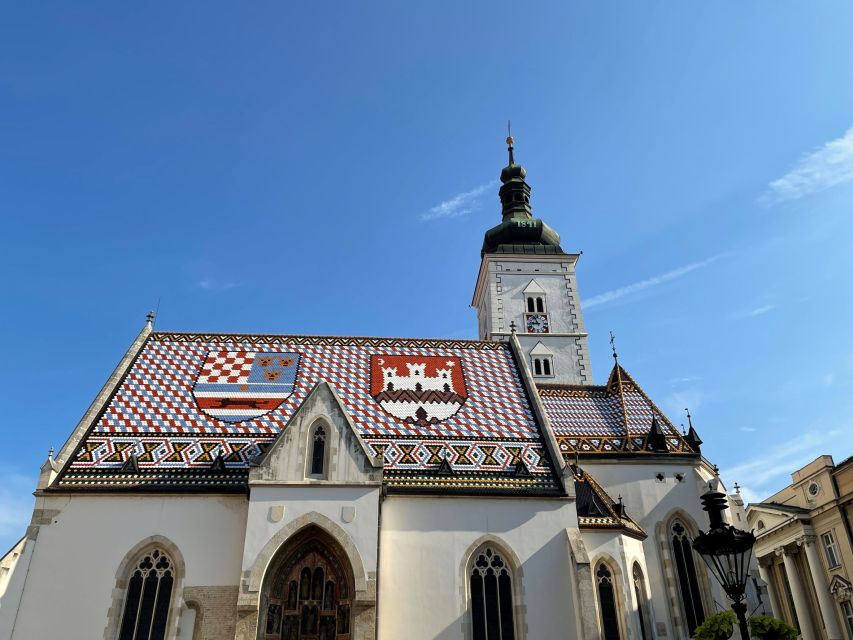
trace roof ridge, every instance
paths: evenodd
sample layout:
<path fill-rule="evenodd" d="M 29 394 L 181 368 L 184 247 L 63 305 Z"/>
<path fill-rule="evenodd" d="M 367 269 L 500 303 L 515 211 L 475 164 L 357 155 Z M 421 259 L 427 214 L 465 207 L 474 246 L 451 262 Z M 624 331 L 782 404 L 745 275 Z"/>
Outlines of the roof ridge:
<path fill-rule="evenodd" d="M 506 346 L 506 342 L 494 340 L 482 340 L 478 339 L 404 336 L 366 336 L 338 334 L 306 334 L 272 333 L 219 332 L 215 331 L 152 331 L 150 335 L 152 340 L 157 341 L 167 340 L 172 337 L 185 338 L 189 337 L 196 338 L 264 338 L 287 339 L 314 339 L 337 340 L 352 340 L 417 341 L 461 343 L 469 343 L 479 345 L 485 345 Z"/>

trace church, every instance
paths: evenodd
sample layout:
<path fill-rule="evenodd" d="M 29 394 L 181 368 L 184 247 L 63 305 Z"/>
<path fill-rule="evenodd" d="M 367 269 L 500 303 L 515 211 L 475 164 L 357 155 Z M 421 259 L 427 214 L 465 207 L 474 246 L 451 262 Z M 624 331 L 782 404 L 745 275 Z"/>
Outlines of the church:
<path fill-rule="evenodd" d="M 477 314 L 479 340 L 251 334 L 227 335 L 155 330 L 151 315 L 62 448 L 41 467 L 32 519 L 24 537 L 1 561 L 0 639 L 33 640 L 61 637 L 73 640 L 542 640 L 552 638 L 595 640 L 687 639 L 706 616 L 729 605 L 690 542 L 709 523 L 698 499 L 710 486 L 722 487 L 715 466 L 703 457 L 698 431 L 680 432 L 617 359 L 601 385 L 593 380 L 576 269 L 580 255 L 564 252 L 557 232 L 533 214 L 525 169 L 515 162 L 512 138 L 508 138 L 509 162 L 500 175 L 501 222 L 485 232 L 472 302 Z M 734 526 L 747 526 L 740 495 L 730 494 L 726 516 Z M 760 609 L 761 590 L 752 589 L 749 610 Z"/>

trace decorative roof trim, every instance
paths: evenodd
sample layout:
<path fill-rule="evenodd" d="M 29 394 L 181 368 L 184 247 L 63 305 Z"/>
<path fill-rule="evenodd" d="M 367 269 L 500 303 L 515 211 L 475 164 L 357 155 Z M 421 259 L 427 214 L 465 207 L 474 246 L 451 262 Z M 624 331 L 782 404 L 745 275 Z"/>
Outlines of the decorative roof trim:
<path fill-rule="evenodd" d="M 272 345 L 277 344 L 326 346 L 355 346 L 431 348 L 455 348 L 497 350 L 505 348 L 502 342 L 474 340 L 410 338 L 376 337 L 295 335 L 283 334 L 232 334 L 177 332 L 153 332 L 150 338 L 155 341 L 188 342 L 227 342 Z"/>
<path fill-rule="evenodd" d="M 517 336 L 514 332 L 510 337 L 509 343 L 518 368 L 520 378 L 535 418 L 539 425 L 552 463 L 552 467 L 559 478 L 561 489 L 571 498 L 575 498 L 574 483 L 569 480 L 570 470 L 563 460 L 555 435 L 544 406 L 538 393 L 536 385 Z"/>
<path fill-rule="evenodd" d="M 586 482 L 608 512 L 607 516 L 584 516 L 578 515 L 579 528 L 603 529 L 619 529 L 632 536 L 642 540 L 648 537 L 644 530 L 628 515 L 619 515 L 613 507 L 615 503 L 604 488 L 600 486 L 592 476 L 581 468 L 571 465 L 575 482 Z"/>
<path fill-rule="evenodd" d="M 79 421 L 72 433 L 65 442 L 54 460 L 60 471 L 53 479 L 52 484 L 58 482 L 66 468 L 71 462 L 74 454 L 82 441 L 97 422 L 122 384 L 125 378 L 153 332 L 151 323 L 147 322 L 128 349 L 88 408 Z"/>

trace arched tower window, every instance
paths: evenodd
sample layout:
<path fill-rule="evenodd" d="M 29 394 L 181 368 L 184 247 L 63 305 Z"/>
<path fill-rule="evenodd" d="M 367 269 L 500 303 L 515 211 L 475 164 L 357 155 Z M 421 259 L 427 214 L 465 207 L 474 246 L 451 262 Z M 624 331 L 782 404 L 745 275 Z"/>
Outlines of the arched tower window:
<path fill-rule="evenodd" d="M 469 575 L 473 636 L 473 640 L 515 640 L 515 622 L 513 600 L 512 570 L 504 559 L 504 555 L 494 547 L 487 545 L 474 555 L 474 559 Z"/>
<path fill-rule="evenodd" d="M 310 442 L 311 451 L 310 456 L 310 476 L 323 477 L 325 474 L 325 460 L 326 438 L 326 432 L 323 426 L 317 426 L 314 430 Z"/>
<path fill-rule="evenodd" d="M 639 564 L 635 562 L 633 566 L 632 575 L 632 579 L 637 607 L 637 611 L 642 640 L 650 640 L 651 636 L 650 621 L 644 576 Z"/>
<path fill-rule="evenodd" d="M 680 521 L 675 520 L 670 529 L 670 537 L 680 596 L 685 614 L 689 632 L 692 634 L 696 627 L 704 621 L 704 611 L 691 541 L 686 528 Z"/>
<path fill-rule="evenodd" d="M 608 566 L 602 561 L 598 566 L 595 573 L 599 602 L 600 616 L 602 628 L 602 640 L 620 640 L 619 626 L 616 602 L 616 598 L 612 574 Z"/>
<path fill-rule="evenodd" d="M 263 592 L 261 628 L 263 632 L 259 637 L 265 640 L 349 640 L 351 636 L 351 609 L 353 594 L 353 581 L 352 570 L 343 552 L 331 537 L 317 527 L 309 527 L 289 542 L 266 581 Z"/>
<path fill-rule="evenodd" d="M 118 640 L 165 640 L 173 584 L 175 579 L 173 562 L 169 556 L 159 548 L 153 548 L 141 558 L 131 570 L 123 611 Z"/>

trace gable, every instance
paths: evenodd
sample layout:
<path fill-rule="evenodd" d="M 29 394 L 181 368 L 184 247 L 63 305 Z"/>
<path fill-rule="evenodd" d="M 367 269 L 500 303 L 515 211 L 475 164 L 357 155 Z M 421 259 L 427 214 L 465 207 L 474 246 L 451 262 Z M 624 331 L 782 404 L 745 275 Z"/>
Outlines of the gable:
<path fill-rule="evenodd" d="M 330 383 L 367 450 L 366 455 L 384 458 L 386 480 L 407 491 L 438 488 L 545 493 L 559 491 L 552 465 L 509 345 L 497 342 L 292 336 L 213 335 L 155 333 L 150 336 L 115 391 L 60 474 L 54 488 L 80 489 L 160 487 L 172 490 L 244 490 L 249 467 L 259 461 L 321 380 Z M 515 475 L 520 460 L 530 472 L 529 478 Z M 448 462 L 453 474 L 437 475 L 440 464 Z"/>
<path fill-rule="evenodd" d="M 382 478 L 382 461 L 378 456 L 373 456 L 355 428 L 344 407 L 328 382 L 322 380 L 309 394 L 272 445 L 250 472 L 250 482 L 278 482 L 283 483 L 312 481 L 311 467 L 314 439 L 317 429 L 322 429 L 324 444 L 324 477 L 320 480 L 338 484 L 374 482 L 379 483 Z"/>

